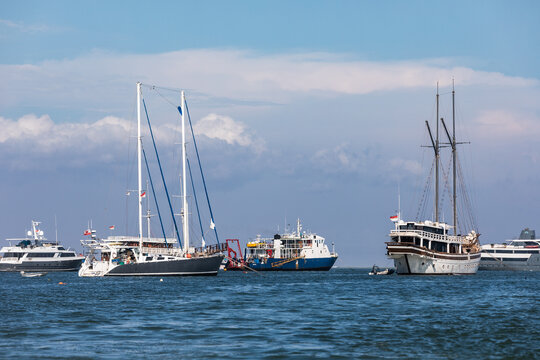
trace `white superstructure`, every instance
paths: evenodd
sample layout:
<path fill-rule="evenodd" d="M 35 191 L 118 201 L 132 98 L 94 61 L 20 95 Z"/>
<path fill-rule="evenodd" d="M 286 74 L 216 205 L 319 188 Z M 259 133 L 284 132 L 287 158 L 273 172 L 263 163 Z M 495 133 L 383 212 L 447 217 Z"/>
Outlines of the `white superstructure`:
<path fill-rule="evenodd" d="M 449 235 L 448 231 L 452 228 L 448 224 L 429 221 L 419 222 L 406 222 L 398 219 L 395 223 L 395 229 L 390 232 L 391 242 L 387 242 L 387 256 L 394 260 L 397 274 L 439 274 L 443 275 L 460 274 L 473 274 L 477 272 L 480 259 L 478 236 L 474 231 L 465 236 L 457 236 Z"/>
<path fill-rule="evenodd" d="M 482 246 L 481 255 L 479 270 L 507 270 L 530 271 L 540 271 L 540 239 L 535 239 L 534 235 L 534 231 L 527 228 L 523 230 L 519 239 L 508 240 L 502 244 L 487 244 Z M 523 236 L 525 233 L 532 233 L 532 236 Z"/>

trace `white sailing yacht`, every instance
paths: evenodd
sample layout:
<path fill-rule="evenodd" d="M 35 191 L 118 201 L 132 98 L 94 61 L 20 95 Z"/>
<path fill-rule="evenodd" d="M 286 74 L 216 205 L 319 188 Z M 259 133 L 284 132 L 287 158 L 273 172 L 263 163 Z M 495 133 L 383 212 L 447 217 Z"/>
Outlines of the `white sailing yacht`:
<path fill-rule="evenodd" d="M 461 143 L 456 142 L 455 129 L 455 92 L 453 88 L 452 92 L 453 126 L 451 137 L 443 118 L 439 118 L 439 93 L 437 88 L 436 136 L 434 140 L 427 120 L 426 123 L 435 157 L 435 219 L 422 221 L 406 221 L 402 219 L 400 213 L 390 218 L 396 226 L 389 234 L 391 241 L 386 243 L 387 256 L 394 261 L 397 274 L 428 275 L 475 274 L 478 269 L 480 258 L 479 234 L 474 230 L 465 235 L 457 234 L 458 225 L 457 212 L 456 177 L 456 146 Z M 453 208 L 453 226 L 440 221 L 439 206 L 439 161 L 441 145 L 439 141 L 439 121 L 441 122 L 448 138 L 448 144 L 452 148 L 453 182 L 452 204 Z M 453 235 L 448 233 L 453 228 Z"/>
<path fill-rule="evenodd" d="M 218 271 L 223 259 L 224 244 L 195 248 L 190 246 L 189 215 L 187 198 L 186 139 L 186 104 L 184 92 L 181 92 L 181 105 L 180 109 L 182 116 L 182 179 L 183 201 L 182 215 L 184 248 L 174 246 L 175 244 L 180 245 L 180 239 L 161 238 L 143 238 L 143 198 L 144 192 L 142 188 L 142 147 L 141 124 L 141 83 L 137 82 L 137 123 L 138 193 L 138 236 L 117 236 L 102 240 L 97 237 L 93 229 L 86 232 L 91 235 L 91 240 L 80 240 L 84 247 L 88 248 L 89 252 L 84 263 L 79 272 L 79 276 L 127 276 L 131 275 L 142 276 L 193 275 L 217 275 Z M 210 225 L 214 225 L 213 217 Z M 176 229 L 176 223 L 172 214 L 174 223 Z"/>

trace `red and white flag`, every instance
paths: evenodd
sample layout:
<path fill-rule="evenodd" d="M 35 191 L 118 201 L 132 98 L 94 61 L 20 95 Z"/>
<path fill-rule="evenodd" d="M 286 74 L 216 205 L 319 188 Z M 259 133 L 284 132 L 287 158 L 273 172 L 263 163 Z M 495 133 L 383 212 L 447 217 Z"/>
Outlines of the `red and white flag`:
<path fill-rule="evenodd" d="M 114 230 L 115 228 L 115 226 L 113 225 L 111 226 L 109 226 L 109 230 Z"/>
<path fill-rule="evenodd" d="M 398 221 L 398 215 L 393 215 L 395 216 L 391 216 L 390 219 L 390 220 L 396 222 L 394 221 Z"/>
<path fill-rule="evenodd" d="M 146 191 L 142 192 L 140 196 L 143 198 L 146 197 L 146 192 L 144 192 Z"/>
<path fill-rule="evenodd" d="M 91 235 L 91 231 L 92 230 L 88 229 L 83 233 L 84 236 Z"/>

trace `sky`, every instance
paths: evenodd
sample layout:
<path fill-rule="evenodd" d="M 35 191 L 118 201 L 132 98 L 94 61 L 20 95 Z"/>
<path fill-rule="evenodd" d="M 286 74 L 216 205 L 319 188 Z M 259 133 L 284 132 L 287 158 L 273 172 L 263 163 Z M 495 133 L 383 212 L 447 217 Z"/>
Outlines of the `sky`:
<path fill-rule="evenodd" d="M 304 228 L 325 237 L 340 255 L 337 266 L 391 265 L 384 251 L 392 225 L 388 218 L 400 208 L 403 219 L 433 218 L 433 196 L 426 190 L 433 157 L 425 121 L 435 128 L 435 94 L 439 82 L 440 114 L 451 125 L 452 114 L 451 91 L 455 82 L 457 137 L 463 142 L 458 153 L 472 211 L 459 213 L 464 226 L 472 218 L 484 244 L 515 238 L 524 227 L 539 229 L 540 135 L 540 4 L 535 1 L 378 1 L 158 1 L 0 1 L 0 152 L 1 180 L 0 238 L 23 237 L 32 220 L 40 220 L 46 235 L 76 249 L 90 220 L 100 236 L 136 234 L 136 201 L 125 194 L 136 187 L 134 152 L 137 80 L 148 86 L 142 87 L 171 193 L 179 194 L 179 116 L 174 108 L 180 104 L 178 89 L 185 89 L 220 239 L 239 238 L 243 244 L 258 235 L 269 236 L 301 218 Z M 448 192 L 443 189 L 443 219 L 451 223 Z M 443 149 L 442 172 L 448 174 L 448 149 Z M 150 155 L 152 146 L 146 129 L 143 141 Z M 441 187 L 447 189 L 452 180 L 443 175 Z M 152 231 L 159 229 L 153 217 Z M 156 171 L 154 156 L 149 161 Z"/>

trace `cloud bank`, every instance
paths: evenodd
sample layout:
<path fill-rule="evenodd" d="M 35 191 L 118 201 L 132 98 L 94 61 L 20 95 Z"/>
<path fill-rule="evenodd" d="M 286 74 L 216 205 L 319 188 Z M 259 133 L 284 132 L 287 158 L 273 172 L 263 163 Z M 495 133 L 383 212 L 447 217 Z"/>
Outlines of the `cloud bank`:
<path fill-rule="evenodd" d="M 246 51 L 209 49 L 205 50 L 187 50 L 147 55 L 131 55 L 96 52 L 73 59 L 47 61 L 35 64 L 0 65 L 0 75 L 3 80 L 0 88 L 5 95 L 2 108 L 19 106 L 31 101 L 52 106 L 82 106 L 86 109 L 109 111 L 125 106 L 119 94 L 134 92 L 127 89 L 137 81 L 177 88 L 191 89 L 210 97 L 217 97 L 240 101 L 260 101 L 287 103 L 300 96 L 324 96 L 340 94 L 366 94 L 375 92 L 426 87 L 432 88 L 438 80 L 441 87 L 449 85 L 453 77 L 459 80 L 460 86 L 475 86 L 529 87 L 538 85 L 538 80 L 509 76 L 495 72 L 480 71 L 454 64 L 448 59 L 383 62 L 360 61 L 352 59 L 345 54 L 312 53 L 268 55 Z"/>

